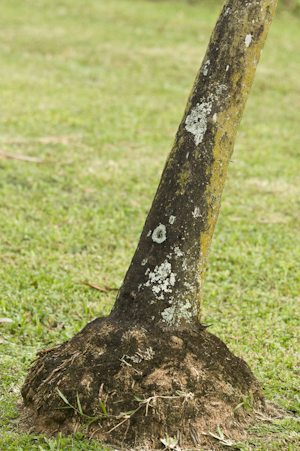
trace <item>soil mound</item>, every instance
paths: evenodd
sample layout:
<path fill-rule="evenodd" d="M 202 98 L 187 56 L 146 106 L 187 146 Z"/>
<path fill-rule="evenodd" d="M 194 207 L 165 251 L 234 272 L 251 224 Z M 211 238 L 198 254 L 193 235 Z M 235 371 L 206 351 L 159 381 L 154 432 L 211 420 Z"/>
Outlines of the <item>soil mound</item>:
<path fill-rule="evenodd" d="M 244 428 L 255 421 L 256 412 L 265 412 L 266 406 L 261 388 L 247 364 L 241 359 L 235 356 L 220 339 L 210 333 L 200 324 L 187 330 L 151 328 L 121 324 L 109 317 L 96 319 L 69 341 L 45 351 L 40 351 L 34 365 L 30 370 L 22 390 L 25 405 L 23 416 L 35 433 L 54 434 L 59 431 L 65 434 L 76 433 L 84 425 L 88 425 L 81 431 L 110 444 L 130 446 L 146 445 L 151 448 L 161 447 L 168 436 L 180 447 L 206 446 L 216 441 L 208 432 L 219 435 L 218 430 L 234 440 L 245 439 Z M 252 409 L 247 409 L 246 399 Z"/>

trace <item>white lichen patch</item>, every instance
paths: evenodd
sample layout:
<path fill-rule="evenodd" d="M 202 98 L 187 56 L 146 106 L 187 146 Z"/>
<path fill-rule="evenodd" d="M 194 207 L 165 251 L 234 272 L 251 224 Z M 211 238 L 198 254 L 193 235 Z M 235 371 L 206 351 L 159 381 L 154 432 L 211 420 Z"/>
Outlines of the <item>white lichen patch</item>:
<path fill-rule="evenodd" d="M 182 306 L 182 304 L 178 306 L 172 305 L 172 306 L 165 309 L 161 314 L 163 321 L 167 323 L 169 327 L 180 323 L 180 320 L 183 319 L 187 322 L 190 322 L 191 318 L 195 316 L 195 310 L 196 309 L 192 308 L 192 305 L 188 299 Z"/>
<path fill-rule="evenodd" d="M 152 230 L 149 230 L 147 234 L 147 237 L 151 237 L 150 236 L 152 232 Z"/>
<path fill-rule="evenodd" d="M 178 257 L 180 257 L 184 255 L 184 253 L 178 248 L 180 247 L 175 247 L 174 250 L 175 255 Z"/>
<path fill-rule="evenodd" d="M 141 264 L 143 266 L 145 266 L 147 264 L 148 260 L 148 258 L 147 258 L 143 259 L 143 260 Z"/>
<path fill-rule="evenodd" d="M 188 282 L 185 281 L 183 284 L 188 290 L 192 291 L 194 288 L 192 284 Z"/>
<path fill-rule="evenodd" d="M 164 322 L 165 322 L 170 326 L 174 325 L 175 323 L 176 318 L 175 317 L 175 306 L 171 306 L 171 307 L 166 308 L 161 314 L 162 317 Z"/>
<path fill-rule="evenodd" d="M 192 216 L 195 218 L 201 217 L 202 216 L 200 212 L 200 208 L 196 206 L 193 212 L 192 211 Z"/>
<path fill-rule="evenodd" d="M 185 122 L 186 126 L 186 130 L 194 135 L 194 141 L 196 145 L 199 145 L 203 140 L 205 133 L 207 129 L 207 119 L 211 111 L 212 107 L 212 102 L 202 102 L 204 103 L 199 103 L 192 109 L 190 114 L 186 118 Z"/>
<path fill-rule="evenodd" d="M 246 47 L 250 47 L 249 46 L 252 40 L 252 36 L 251 34 L 247 34 L 245 39 L 245 43 Z"/>
<path fill-rule="evenodd" d="M 207 76 L 208 72 L 208 67 L 210 64 L 210 60 L 207 60 L 204 65 L 203 68 L 203 75 L 206 76 Z"/>
<path fill-rule="evenodd" d="M 226 84 L 222 84 L 218 83 L 216 87 L 216 91 L 217 95 L 223 94 L 222 93 L 223 91 L 228 89 Z"/>
<path fill-rule="evenodd" d="M 166 239 L 167 238 L 166 233 L 166 229 L 165 225 L 161 224 L 158 225 L 153 232 L 152 236 L 152 240 L 157 243 L 159 244 L 163 243 Z"/>
<path fill-rule="evenodd" d="M 214 113 L 213 117 L 213 121 L 216 122 L 217 120 L 217 113 Z"/>
<path fill-rule="evenodd" d="M 226 67 L 226 73 L 228 71 L 230 66 L 228 64 Z"/>
<path fill-rule="evenodd" d="M 188 260 L 186 259 L 184 259 L 182 264 L 182 268 L 184 271 L 188 270 Z"/>
<path fill-rule="evenodd" d="M 171 215 L 169 218 L 169 222 L 171 225 L 174 224 L 176 217 Z"/>
<path fill-rule="evenodd" d="M 192 306 L 192 305 L 188 299 L 185 304 L 181 306 L 180 311 L 180 315 L 186 319 L 190 318 L 192 316 L 192 312 L 190 310 Z"/>
<path fill-rule="evenodd" d="M 172 273 L 171 263 L 166 260 L 160 266 L 156 266 L 153 272 L 150 272 L 149 267 L 144 275 L 148 275 L 148 280 L 144 286 L 150 287 L 155 295 L 159 295 L 166 293 L 172 293 L 172 288 L 175 284 L 176 278 L 176 273 Z"/>

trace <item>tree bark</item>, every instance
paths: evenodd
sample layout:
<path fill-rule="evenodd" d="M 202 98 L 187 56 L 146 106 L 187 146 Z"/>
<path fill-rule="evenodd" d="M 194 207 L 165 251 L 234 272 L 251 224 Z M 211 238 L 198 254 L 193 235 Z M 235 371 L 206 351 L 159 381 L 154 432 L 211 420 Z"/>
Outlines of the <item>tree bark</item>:
<path fill-rule="evenodd" d="M 211 37 L 207 51 L 187 102 L 186 108 L 163 172 L 160 183 L 141 235 L 139 243 L 117 298 L 112 314 L 137 323 L 145 322 L 185 328 L 201 318 L 201 299 L 204 276 L 213 233 L 221 203 L 221 197 L 237 131 L 260 57 L 276 8 L 276 0 L 245 1 L 239 0 L 226 0 Z"/>

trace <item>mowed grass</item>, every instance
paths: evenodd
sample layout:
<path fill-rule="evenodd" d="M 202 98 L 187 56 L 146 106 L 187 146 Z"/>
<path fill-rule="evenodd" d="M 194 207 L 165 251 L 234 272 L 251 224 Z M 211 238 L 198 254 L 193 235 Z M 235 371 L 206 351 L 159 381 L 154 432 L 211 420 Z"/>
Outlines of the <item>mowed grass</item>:
<path fill-rule="evenodd" d="M 12 0 L 0 6 L 0 75 L 1 81 L 0 152 L 39 158 L 48 162 L 40 164 L 4 158 L 0 160 L 0 228 L 0 316 L 13 322 L 0 322 L 0 425 L 0 449 L 11 451 L 28 450 L 103 450 L 101 443 L 86 441 L 82 435 L 62 439 L 61 444 L 18 431 L 18 411 L 15 404 L 21 400 L 20 389 L 36 351 L 69 339 L 93 318 L 108 314 L 114 302 L 115 292 L 104 293 L 79 284 L 78 280 L 118 287 L 121 283 L 134 251 L 189 94 L 221 5 L 219 1 L 190 4 L 183 1 L 104 0 Z M 263 386 L 266 397 L 287 412 L 287 419 L 259 424 L 250 439 L 238 447 L 244 450 L 299 450 L 300 438 L 300 178 L 299 148 L 300 94 L 299 16 L 280 9 L 271 28 L 239 131 L 212 246 L 205 284 L 203 321 L 212 325 L 209 330 L 224 340 L 235 354 L 246 360 Z"/>

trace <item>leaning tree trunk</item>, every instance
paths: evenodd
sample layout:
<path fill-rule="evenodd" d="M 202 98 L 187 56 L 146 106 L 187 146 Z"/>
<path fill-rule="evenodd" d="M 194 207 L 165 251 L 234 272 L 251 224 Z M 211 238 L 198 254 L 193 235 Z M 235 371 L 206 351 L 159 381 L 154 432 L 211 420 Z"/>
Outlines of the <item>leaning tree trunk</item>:
<path fill-rule="evenodd" d="M 116 301 L 113 312 L 122 318 L 126 317 L 133 321 L 185 327 L 200 318 L 201 308 L 201 295 L 206 264 L 214 229 L 217 219 L 228 165 L 232 153 L 237 130 L 254 77 L 256 69 L 275 9 L 276 1 L 267 1 L 247 2 L 241 1 L 226 1 L 213 33 L 201 67 L 198 73 L 171 151 L 166 163 L 154 201 L 148 216 L 136 251 Z"/>
<path fill-rule="evenodd" d="M 260 0 L 249 2 L 242 0 L 226 0 L 210 40 L 209 46 L 189 97 L 186 108 L 136 251 L 111 313 L 107 318 L 99 318 L 88 325 L 70 341 L 54 348 L 40 352 L 36 363 L 30 370 L 22 390 L 26 408 L 24 416 L 29 415 L 34 430 L 73 432 L 83 423 L 95 419 L 87 431 L 108 442 L 152 440 L 154 445 L 167 434 L 175 434 L 180 445 L 198 445 L 203 439 L 202 432 L 223 424 L 233 437 L 240 438 L 239 427 L 252 416 L 236 406 L 250 394 L 257 409 L 265 409 L 266 405 L 259 385 L 246 363 L 233 355 L 219 339 L 208 332 L 200 322 L 202 289 L 206 263 L 219 210 L 228 165 L 232 153 L 237 130 L 252 83 L 263 46 L 276 8 L 276 0 Z M 74 407 L 69 410 L 57 410 L 68 403 Z"/>

